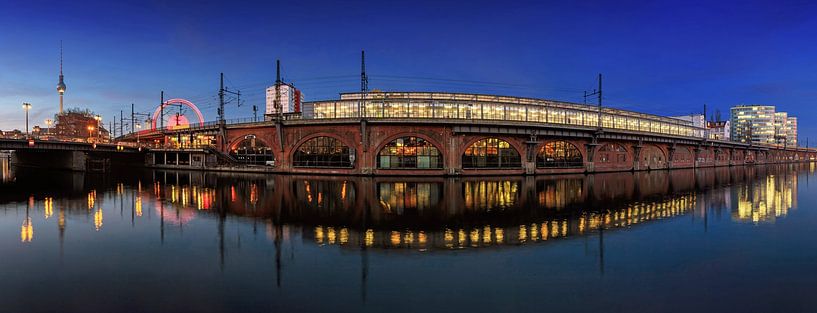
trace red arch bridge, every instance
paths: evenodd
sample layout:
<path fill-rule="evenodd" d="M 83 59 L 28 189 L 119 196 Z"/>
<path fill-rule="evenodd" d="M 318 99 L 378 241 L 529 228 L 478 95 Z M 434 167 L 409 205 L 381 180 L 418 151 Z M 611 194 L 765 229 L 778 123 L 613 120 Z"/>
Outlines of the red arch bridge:
<path fill-rule="evenodd" d="M 201 123 L 182 128 L 174 127 L 148 130 L 124 136 L 118 139 L 145 147 L 147 165 L 154 167 L 352 175 L 509 175 L 598 172 L 687 168 L 812 161 L 817 159 L 816 149 L 751 144 L 710 139 L 706 131 L 682 120 L 636 112 L 564 102 L 527 98 L 469 94 L 420 92 L 341 93 L 340 99 L 304 103 L 302 113 L 266 116 L 263 121 L 244 120 Z"/>

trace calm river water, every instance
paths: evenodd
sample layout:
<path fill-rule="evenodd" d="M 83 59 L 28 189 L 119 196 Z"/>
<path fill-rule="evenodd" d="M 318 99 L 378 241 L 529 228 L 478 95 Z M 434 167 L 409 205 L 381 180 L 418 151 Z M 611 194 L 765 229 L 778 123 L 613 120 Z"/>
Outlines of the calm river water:
<path fill-rule="evenodd" d="M 3 162 L 0 193 L 0 312 L 21 312 L 522 312 L 815 312 L 817 304 L 817 204 L 817 179 L 814 164 L 787 165 L 544 177 L 427 178 L 408 177 L 390 178 L 226 174 L 153 170 L 91 174 L 11 168 Z"/>

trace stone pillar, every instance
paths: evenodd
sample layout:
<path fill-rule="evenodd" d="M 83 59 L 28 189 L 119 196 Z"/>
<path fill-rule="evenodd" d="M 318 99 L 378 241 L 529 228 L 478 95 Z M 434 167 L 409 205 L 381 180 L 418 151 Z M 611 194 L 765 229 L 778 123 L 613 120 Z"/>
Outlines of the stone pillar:
<path fill-rule="evenodd" d="M 594 168 L 594 160 L 595 148 L 600 145 L 594 141 L 593 142 L 585 144 L 586 152 L 586 156 L 587 156 L 585 164 L 585 172 L 591 173 L 595 171 Z"/>
<path fill-rule="evenodd" d="M 446 153 L 448 161 L 448 167 L 446 173 L 448 175 L 452 175 L 457 176 L 461 174 L 462 170 L 462 160 L 461 156 L 458 156 L 459 146 L 457 143 L 460 140 L 455 136 L 451 136 L 448 141 L 448 145 Z"/>
<path fill-rule="evenodd" d="M 633 170 L 636 171 L 641 170 L 640 165 L 640 154 L 642 150 L 643 146 L 643 145 L 639 144 L 637 145 L 632 146 L 633 150 Z"/>
<path fill-rule="evenodd" d="M 729 161 L 728 163 L 730 167 L 735 165 L 735 155 L 736 151 L 734 148 L 730 148 L 729 153 Z"/>
<path fill-rule="evenodd" d="M 71 151 L 69 157 L 69 161 L 68 168 L 73 171 L 85 171 L 87 167 L 87 162 L 88 158 L 85 152 L 75 151 Z"/>
<path fill-rule="evenodd" d="M 700 167 L 699 160 L 701 149 L 701 148 L 702 147 L 698 146 L 693 149 L 693 168 L 697 168 Z"/>
<path fill-rule="evenodd" d="M 671 169 L 674 168 L 674 159 L 675 149 L 676 151 L 675 145 L 671 145 L 673 146 L 669 146 L 667 150 L 668 151 L 667 162 L 667 169 Z"/>
<path fill-rule="evenodd" d="M 529 175 L 535 174 L 536 164 L 536 158 L 538 151 L 536 151 L 536 147 L 539 142 L 536 137 L 536 135 L 531 135 L 530 140 L 526 141 L 526 156 L 525 161 L 523 165 L 525 169 L 525 173 Z"/>

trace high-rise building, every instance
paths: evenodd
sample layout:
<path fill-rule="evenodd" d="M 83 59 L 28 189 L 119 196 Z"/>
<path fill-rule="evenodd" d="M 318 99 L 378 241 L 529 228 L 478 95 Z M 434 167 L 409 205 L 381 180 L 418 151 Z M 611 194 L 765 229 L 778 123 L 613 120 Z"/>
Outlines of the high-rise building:
<path fill-rule="evenodd" d="M 59 114 L 63 114 L 63 96 L 66 90 L 66 86 L 64 82 L 63 67 L 63 55 L 62 44 L 61 42 L 60 51 L 60 68 L 59 81 L 56 87 L 59 95 Z"/>
<path fill-rule="evenodd" d="M 278 87 L 279 91 L 279 95 L 278 99 L 280 102 L 281 111 L 284 113 L 295 113 L 301 111 L 301 104 L 303 101 L 303 95 L 300 90 L 299 90 L 290 84 L 282 84 Z M 266 106 L 265 115 L 269 116 L 278 113 L 275 102 L 276 100 L 276 86 L 272 85 L 266 89 Z"/>
<path fill-rule="evenodd" d="M 774 106 L 762 105 L 739 105 L 731 108 L 731 136 L 733 141 L 761 144 L 797 146 L 797 118 L 789 115 L 785 112 L 776 112 Z"/>
<path fill-rule="evenodd" d="M 797 117 L 791 116 L 787 118 L 786 125 L 785 129 L 787 133 L 787 145 L 797 147 L 798 145 L 798 138 L 797 134 L 798 128 L 797 123 Z"/>
<path fill-rule="evenodd" d="M 786 131 L 788 115 L 786 112 L 775 112 L 774 118 L 775 138 L 775 143 L 779 145 L 783 145 L 787 144 L 787 131 Z"/>
<path fill-rule="evenodd" d="M 739 105 L 731 108 L 731 137 L 733 141 L 748 143 L 767 144 L 775 144 L 775 107 L 763 105 Z"/>

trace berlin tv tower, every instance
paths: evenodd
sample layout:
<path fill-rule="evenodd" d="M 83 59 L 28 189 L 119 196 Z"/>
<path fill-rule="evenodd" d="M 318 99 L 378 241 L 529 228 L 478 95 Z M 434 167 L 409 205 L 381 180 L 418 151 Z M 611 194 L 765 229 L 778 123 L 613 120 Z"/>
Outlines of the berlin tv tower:
<path fill-rule="evenodd" d="M 62 42 L 61 40 L 60 51 L 60 70 L 59 81 L 57 85 L 57 90 L 59 94 L 60 99 L 59 110 L 59 114 L 63 114 L 63 96 L 65 92 L 66 88 L 66 86 L 64 82 L 63 69 L 62 67 L 63 63 L 63 55 Z"/>

